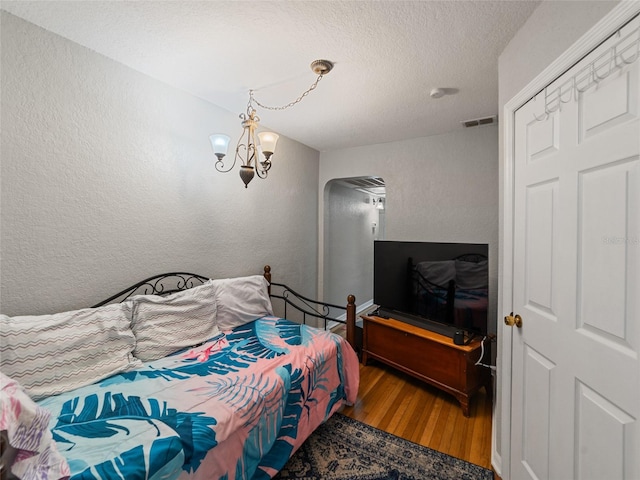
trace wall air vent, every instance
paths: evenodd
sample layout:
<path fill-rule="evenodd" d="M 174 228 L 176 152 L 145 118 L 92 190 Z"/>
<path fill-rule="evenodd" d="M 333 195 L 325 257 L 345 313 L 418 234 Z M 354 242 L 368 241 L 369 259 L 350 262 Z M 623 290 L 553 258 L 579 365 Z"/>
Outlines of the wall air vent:
<path fill-rule="evenodd" d="M 467 128 L 481 126 L 498 124 L 497 115 L 490 116 L 476 119 L 463 121 L 461 122 L 464 127 Z"/>

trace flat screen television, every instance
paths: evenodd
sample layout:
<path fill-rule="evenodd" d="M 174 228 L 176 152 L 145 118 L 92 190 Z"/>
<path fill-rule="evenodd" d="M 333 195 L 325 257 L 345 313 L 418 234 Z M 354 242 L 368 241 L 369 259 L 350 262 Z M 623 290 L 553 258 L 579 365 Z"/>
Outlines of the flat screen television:
<path fill-rule="evenodd" d="M 397 319 L 453 337 L 456 332 L 462 332 L 465 336 L 486 335 L 488 323 L 488 244 L 388 241 L 374 241 L 374 303 L 378 306 L 377 315 Z"/>

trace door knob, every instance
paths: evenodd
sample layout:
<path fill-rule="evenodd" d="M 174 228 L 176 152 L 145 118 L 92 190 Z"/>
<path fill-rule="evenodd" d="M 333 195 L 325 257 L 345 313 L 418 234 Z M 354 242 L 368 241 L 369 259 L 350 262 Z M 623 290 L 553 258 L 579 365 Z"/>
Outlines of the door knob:
<path fill-rule="evenodd" d="M 510 314 L 504 317 L 504 321 L 507 326 L 514 326 L 514 324 L 517 328 L 521 328 L 523 322 L 521 316 L 517 314 L 514 316 L 512 311 Z"/>

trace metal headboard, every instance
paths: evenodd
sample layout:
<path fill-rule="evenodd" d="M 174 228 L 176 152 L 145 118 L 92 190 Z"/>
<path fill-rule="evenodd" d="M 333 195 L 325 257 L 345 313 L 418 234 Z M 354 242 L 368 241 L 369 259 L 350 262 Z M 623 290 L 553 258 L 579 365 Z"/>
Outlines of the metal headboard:
<path fill-rule="evenodd" d="M 135 295 L 166 295 L 198 286 L 204 284 L 209 278 L 198 274 L 183 272 L 171 272 L 153 276 L 139 282 L 104 300 L 93 306 L 92 308 L 99 307 L 111 303 L 122 302 Z"/>
<path fill-rule="evenodd" d="M 329 322 L 333 321 L 339 323 L 346 324 L 346 316 L 347 306 L 336 305 L 311 299 L 300 294 L 284 284 L 272 282 L 271 284 L 272 292 L 269 297 L 279 299 L 284 302 L 284 317 L 287 318 L 287 307 L 290 306 L 303 314 L 303 323 L 306 323 L 307 316 L 309 316 L 320 319 L 324 322 L 324 328 L 326 329 Z M 279 293 L 273 293 L 273 287 L 277 287 Z M 336 313 L 341 312 L 345 314 L 345 318 L 340 318 L 342 315 Z"/>
<path fill-rule="evenodd" d="M 351 295 L 347 295 L 347 305 L 343 306 L 328 303 L 309 298 L 295 291 L 285 284 L 277 283 L 271 281 L 271 269 L 269 265 L 264 266 L 264 275 L 269 283 L 269 293 L 270 297 L 282 300 L 284 304 L 284 317 L 287 318 L 287 307 L 290 306 L 297 311 L 302 313 L 302 321 L 306 324 L 307 316 L 323 320 L 325 330 L 329 322 L 333 321 L 338 323 L 347 324 L 348 329 L 351 318 L 355 323 L 355 296 Z"/>

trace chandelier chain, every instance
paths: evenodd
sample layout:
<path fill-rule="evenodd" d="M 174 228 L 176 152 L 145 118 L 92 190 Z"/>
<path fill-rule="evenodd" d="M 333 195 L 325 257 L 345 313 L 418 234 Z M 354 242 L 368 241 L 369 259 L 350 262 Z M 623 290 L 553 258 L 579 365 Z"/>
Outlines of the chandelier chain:
<path fill-rule="evenodd" d="M 249 108 L 254 103 L 262 108 L 270 110 L 284 110 L 293 106 L 300 102 L 305 97 L 312 91 L 316 88 L 319 82 L 323 77 L 321 73 L 312 85 L 295 100 L 285 105 L 281 106 L 268 106 L 261 103 L 255 99 L 253 90 L 249 91 L 250 97 L 249 104 Z"/>

